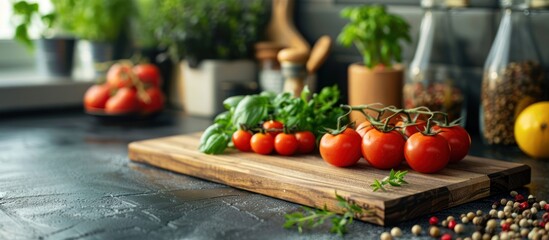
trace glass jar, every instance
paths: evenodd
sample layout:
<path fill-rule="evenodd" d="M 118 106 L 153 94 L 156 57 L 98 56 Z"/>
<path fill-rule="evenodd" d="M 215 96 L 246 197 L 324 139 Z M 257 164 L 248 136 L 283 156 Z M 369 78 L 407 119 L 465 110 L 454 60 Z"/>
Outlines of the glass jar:
<path fill-rule="evenodd" d="M 529 18 L 530 12 L 527 0 L 501 0 L 503 12 L 499 28 L 484 67 L 483 79 L 481 89 L 480 124 L 481 135 L 486 143 L 508 145 L 515 143 L 514 132 L 514 121 L 520 112 L 529 105 L 542 100 L 544 72 L 540 59 L 539 52 L 530 30 Z"/>
<path fill-rule="evenodd" d="M 461 119 L 461 125 L 465 124 L 466 105 L 465 98 L 466 81 L 460 78 L 459 65 L 461 59 L 457 50 L 450 13 L 455 3 L 463 4 L 464 1 L 424 0 L 421 3 L 424 10 L 424 14 L 421 23 L 418 44 L 412 61 L 410 64 L 403 91 L 404 103 L 405 108 L 412 108 L 421 106 L 425 106 L 434 111 L 442 111 L 447 113 L 450 121 Z"/>
<path fill-rule="evenodd" d="M 256 50 L 256 58 L 259 62 L 259 86 L 262 91 L 269 91 L 275 93 L 280 93 L 283 91 L 284 81 L 284 77 L 282 73 L 280 64 L 277 58 L 278 52 L 283 48 L 275 43 L 267 42 L 261 42 L 256 44 L 255 48 Z"/>

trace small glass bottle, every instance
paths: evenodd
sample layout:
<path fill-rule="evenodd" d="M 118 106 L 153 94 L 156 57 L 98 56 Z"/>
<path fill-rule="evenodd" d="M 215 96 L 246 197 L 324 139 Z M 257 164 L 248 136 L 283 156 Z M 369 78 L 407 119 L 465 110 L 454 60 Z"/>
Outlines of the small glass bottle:
<path fill-rule="evenodd" d="M 540 59 L 539 52 L 531 32 L 529 18 L 530 13 L 528 0 L 502 0 L 501 5 L 503 13 L 497 33 L 484 67 L 483 79 L 481 89 L 480 124 L 481 135 L 486 143 L 508 145 L 515 143 L 514 132 L 514 122 L 520 112 L 529 105 L 542 100 L 544 73 Z"/>
<path fill-rule="evenodd" d="M 411 108 L 423 106 L 427 107 L 433 111 L 442 111 L 447 113 L 450 121 L 461 119 L 461 125 L 465 124 L 466 105 L 465 98 L 466 82 L 460 78 L 459 65 L 461 59 L 457 50 L 452 24 L 450 11 L 456 4 L 460 6 L 466 5 L 466 1 L 434 0 L 422 0 L 421 4 L 425 11 L 421 23 L 418 43 L 413 60 L 410 64 L 406 79 L 406 83 L 403 91 L 405 108 Z"/>
<path fill-rule="evenodd" d="M 268 42 L 262 42 L 255 45 L 256 52 L 256 58 L 259 62 L 259 86 L 262 91 L 269 91 L 275 93 L 280 93 L 283 91 L 284 81 L 285 79 L 282 73 L 280 64 L 277 58 L 277 56 L 282 47 L 274 43 Z"/>

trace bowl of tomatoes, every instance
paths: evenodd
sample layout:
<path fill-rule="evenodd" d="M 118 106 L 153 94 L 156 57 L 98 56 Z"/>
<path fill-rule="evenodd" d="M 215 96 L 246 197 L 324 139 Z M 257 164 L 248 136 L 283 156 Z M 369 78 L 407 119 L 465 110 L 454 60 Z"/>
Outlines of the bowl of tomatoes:
<path fill-rule="evenodd" d="M 84 96 L 84 107 L 87 114 L 103 119 L 118 120 L 126 120 L 145 119 L 153 117 L 163 110 L 164 106 L 165 97 L 160 88 L 162 81 L 159 68 L 152 64 L 140 64 L 134 65 L 128 62 L 119 62 L 112 65 L 107 72 L 105 82 L 91 86 L 86 92 Z"/>

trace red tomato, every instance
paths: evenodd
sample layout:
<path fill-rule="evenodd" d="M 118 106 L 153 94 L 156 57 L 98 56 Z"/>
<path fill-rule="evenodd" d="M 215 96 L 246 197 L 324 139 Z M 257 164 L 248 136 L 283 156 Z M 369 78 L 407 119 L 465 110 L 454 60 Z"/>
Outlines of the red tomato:
<path fill-rule="evenodd" d="M 140 97 L 139 100 L 139 104 L 142 111 L 147 113 L 156 112 L 162 110 L 164 106 L 164 96 L 160 89 L 156 87 L 152 87 L 150 88 L 149 88 L 145 91 L 148 97 L 149 97 L 148 101 Z"/>
<path fill-rule="evenodd" d="M 250 143 L 251 141 L 251 147 L 253 151 L 259 154 L 266 155 L 270 154 L 273 150 L 274 148 L 274 138 L 269 134 L 261 133 L 257 133 L 252 136 Z"/>
<path fill-rule="evenodd" d="M 139 105 L 136 90 L 129 88 L 122 88 L 117 91 L 117 93 L 107 101 L 105 109 L 106 113 L 115 114 L 127 113 L 136 111 L 138 109 Z"/>
<path fill-rule="evenodd" d="M 239 150 L 243 152 L 248 152 L 252 151 L 251 144 L 252 133 L 248 131 L 240 129 L 233 133 L 232 137 L 232 141 L 235 147 Z"/>
<path fill-rule="evenodd" d="M 369 131 L 374 128 L 371 124 L 370 122 L 366 121 L 361 123 L 356 127 L 356 132 L 362 137 Z"/>
<path fill-rule="evenodd" d="M 104 85 L 94 85 L 89 88 L 86 92 L 84 96 L 84 105 L 86 110 L 88 111 L 92 111 L 103 110 L 105 107 L 107 101 L 110 97 L 110 93 L 111 89 L 110 88 L 107 84 L 102 84 Z"/>
<path fill-rule="evenodd" d="M 345 167 L 353 165 L 361 158 L 361 138 L 359 134 L 353 129 L 348 128 L 340 134 L 336 135 L 327 133 L 322 137 L 319 145 L 319 149 L 322 159 L 328 163 L 335 166 L 340 167 Z"/>
<path fill-rule="evenodd" d="M 132 87 L 133 83 L 131 77 L 132 73 L 131 66 L 126 64 L 117 63 L 113 65 L 109 68 L 109 69 L 106 76 L 107 82 L 110 86 L 117 88 Z"/>
<path fill-rule="evenodd" d="M 270 134 L 273 138 L 277 135 L 283 131 L 283 125 L 281 122 L 274 120 L 270 120 L 263 123 L 263 129 L 267 130 L 268 134 Z"/>
<path fill-rule="evenodd" d="M 397 122 L 398 123 L 394 126 L 401 127 L 402 131 L 403 134 L 408 138 L 414 134 L 416 133 L 424 130 L 426 126 L 426 121 L 422 120 L 417 120 L 415 124 L 414 125 L 410 125 L 403 127 L 405 125 L 405 122 L 401 121 Z M 406 123 L 406 124 L 410 124 L 408 123 Z"/>
<path fill-rule="evenodd" d="M 279 133 L 275 138 L 274 146 L 277 153 L 281 155 L 288 156 L 292 155 L 297 151 L 298 147 L 298 141 L 294 134 Z"/>
<path fill-rule="evenodd" d="M 389 169 L 397 167 L 404 159 L 404 149 L 405 139 L 399 132 L 395 131 L 384 132 L 376 129 L 372 129 L 366 133 L 362 140 L 362 155 L 372 167 L 379 169 Z"/>
<path fill-rule="evenodd" d="M 313 133 L 309 131 L 303 131 L 295 133 L 295 136 L 298 142 L 298 148 L 297 152 L 299 153 L 303 153 L 303 154 L 312 152 L 315 149 L 315 145 L 316 139 Z"/>
<path fill-rule="evenodd" d="M 157 66 L 153 64 L 139 64 L 133 67 L 133 71 L 140 81 L 144 83 L 146 86 L 159 87 L 160 87 L 162 82 L 160 72 Z"/>
<path fill-rule="evenodd" d="M 405 142 L 404 151 L 405 158 L 409 166 L 417 172 L 426 173 L 434 173 L 441 170 L 448 164 L 450 155 L 450 148 L 446 139 L 438 134 L 430 136 L 419 133 L 415 133 Z"/>
<path fill-rule="evenodd" d="M 468 153 L 470 148 L 471 143 L 471 139 L 469 134 L 463 127 L 459 126 L 446 127 L 434 126 L 433 130 L 437 131 L 441 130 L 438 134 L 445 138 L 450 146 L 451 151 L 450 156 L 450 163 L 461 161 Z"/>

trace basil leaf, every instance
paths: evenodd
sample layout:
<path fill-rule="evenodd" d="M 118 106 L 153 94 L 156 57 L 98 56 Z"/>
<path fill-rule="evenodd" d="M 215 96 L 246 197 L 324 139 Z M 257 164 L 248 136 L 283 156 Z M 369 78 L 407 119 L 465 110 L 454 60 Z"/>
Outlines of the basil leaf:
<path fill-rule="evenodd" d="M 233 115 L 232 120 L 234 126 L 239 126 L 242 124 L 248 126 L 254 126 L 258 124 L 262 120 L 267 117 L 269 105 L 269 100 L 268 98 L 256 95 L 251 95 L 244 97 L 237 106 Z"/>
<path fill-rule="evenodd" d="M 225 134 L 223 133 L 214 133 L 208 137 L 206 141 L 202 147 L 201 151 L 207 154 L 219 154 L 223 152 L 226 148 L 230 138 Z"/>
<path fill-rule="evenodd" d="M 226 126 L 231 124 L 231 116 L 232 116 L 230 112 L 228 110 L 217 115 L 214 120 L 214 123 L 216 123 L 220 125 Z"/>
<path fill-rule="evenodd" d="M 205 130 L 200 139 L 199 149 L 201 152 L 205 152 L 208 151 L 208 147 L 206 146 L 206 142 L 207 144 L 209 138 L 213 136 L 214 134 L 218 134 L 223 132 L 223 126 L 217 123 L 214 123 L 214 124 L 210 126 Z"/>
<path fill-rule="evenodd" d="M 232 108 L 236 107 L 240 101 L 245 97 L 243 96 L 233 96 L 228 98 L 223 101 L 223 106 L 224 106 L 226 110 L 230 110 Z"/>

